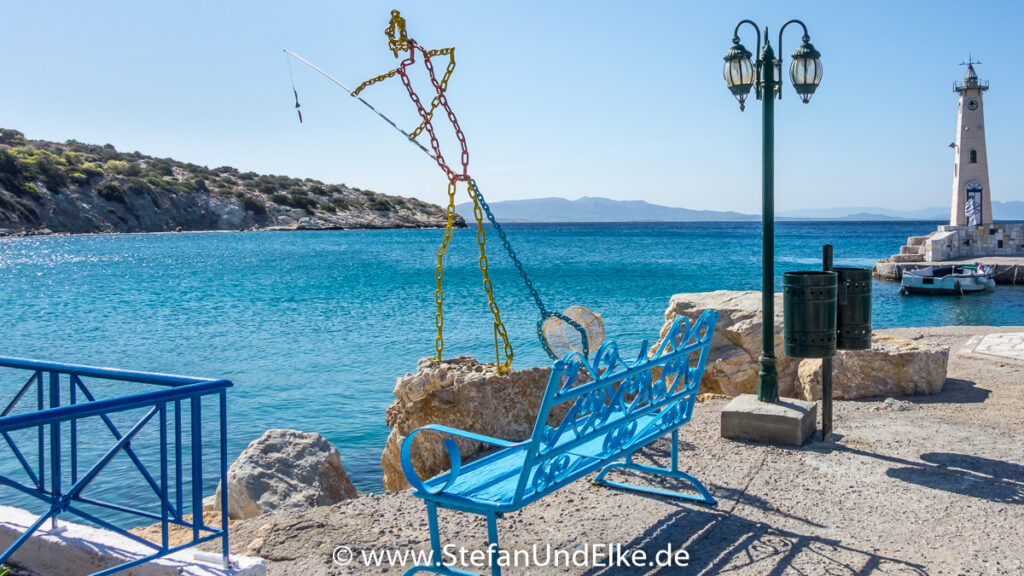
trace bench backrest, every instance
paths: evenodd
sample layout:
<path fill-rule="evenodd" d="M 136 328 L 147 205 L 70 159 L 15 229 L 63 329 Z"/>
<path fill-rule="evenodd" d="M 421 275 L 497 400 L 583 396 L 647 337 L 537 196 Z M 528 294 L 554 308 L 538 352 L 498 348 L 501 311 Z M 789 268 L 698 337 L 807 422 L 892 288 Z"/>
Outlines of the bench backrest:
<path fill-rule="evenodd" d="M 599 466 L 628 454 L 689 421 L 699 388 L 718 315 L 715 310 L 706 310 L 695 322 L 681 316 L 675 320 L 655 352 L 651 353 L 645 340 L 636 359 L 632 361 L 622 360 L 615 342 L 606 343 L 593 355 L 591 361 L 577 353 L 571 353 L 554 363 L 545 394 L 528 447 L 515 498 L 516 503 L 521 500 L 529 482 L 537 492 L 550 492 L 584 475 Z M 564 413 L 561 424 L 555 427 L 548 426 L 549 418 Z"/>

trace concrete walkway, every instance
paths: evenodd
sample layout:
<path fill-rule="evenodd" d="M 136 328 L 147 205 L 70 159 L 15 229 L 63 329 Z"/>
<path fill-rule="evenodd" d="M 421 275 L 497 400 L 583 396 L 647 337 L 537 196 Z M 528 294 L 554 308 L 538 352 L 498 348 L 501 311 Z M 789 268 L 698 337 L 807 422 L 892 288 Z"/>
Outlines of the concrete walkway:
<path fill-rule="evenodd" d="M 642 551 L 650 558 L 669 547 L 688 551 L 687 566 L 530 566 L 503 570 L 505 575 L 670 576 L 727 574 L 744 576 L 831 575 L 1024 575 L 1024 358 L 993 356 L 977 348 L 991 334 L 1024 334 L 1024 328 L 947 328 L 890 330 L 897 335 L 951 346 L 948 381 L 940 395 L 835 402 L 835 443 L 813 442 L 801 448 L 784 448 L 720 439 L 719 414 L 727 400 L 713 400 L 696 405 L 693 421 L 680 431 L 681 467 L 701 479 L 719 501 L 717 510 L 597 487 L 581 480 L 499 521 L 499 536 L 506 550 L 552 549 L 574 552 L 596 543 L 619 544 L 624 551 Z M 425 506 L 407 492 L 365 496 L 334 506 L 297 513 L 278 513 L 242 522 L 233 529 L 231 540 L 239 553 L 256 554 L 268 560 L 268 575 L 401 574 L 402 565 L 364 566 L 360 555 L 381 550 L 424 550 L 428 545 Z M 439 516 L 444 541 L 476 551 L 485 548 L 486 528 L 478 517 L 446 512 Z M 667 438 L 641 452 L 636 460 L 666 465 L 670 450 Z M 338 566 L 330 556 L 340 546 L 348 564 Z M 1008 342 L 997 336 L 991 342 Z"/>

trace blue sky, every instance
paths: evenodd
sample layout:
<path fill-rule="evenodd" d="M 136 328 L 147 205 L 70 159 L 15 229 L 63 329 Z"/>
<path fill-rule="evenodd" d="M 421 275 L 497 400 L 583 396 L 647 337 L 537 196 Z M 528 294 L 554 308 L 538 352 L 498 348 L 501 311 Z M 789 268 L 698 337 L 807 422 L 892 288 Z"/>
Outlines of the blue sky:
<path fill-rule="evenodd" d="M 5 57 L 0 59 L 4 88 L 0 92 L 0 126 L 19 129 L 34 138 L 84 141 L 202 164 L 317 179 L 444 203 L 446 179 L 430 159 L 355 101 L 308 68 L 292 65 L 306 123 L 297 123 L 283 47 L 300 53 L 351 87 L 396 65 L 383 33 L 393 7 L 407 18 L 410 35 L 426 47 L 456 46 L 457 66 L 447 94 L 470 143 L 470 171 L 490 201 L 549 196 L 635 199 L 688 208 L 759 212 L 761 105 L 753 100 L 742 114 L 721 78 L 722 60 L 737 22 L 747 17 L 770 29 L 776 45 L 778 26 L 790 18 L 802 18 L 822 56 L 825 77 L 811 104 L 803 105 L 788 84 L 776 110 L 776 209 L 882 205 L 897 209 L 949 205 L 957 102 L 951 86 L 964 75 L 959 63 L 970 53 L 983 62 L 977 72 L 992 84 L 985 96 L 993 200 L 1024 200 L 1024 176 L 1016 164 L 1024 154 L 1024 116 L 1017 100 L 1024 91 L 1018 28 L 1024 9 L 1019 2 L 537 2 L 405 1 L 261 2 L 37 2 L 7 3 L 4 10 Z M 367 99 L 410 131 L 418 117 L 396 78 L 365 93 Z M 786 59 L 800 41 L 799 28 L 790 26 L 782 43 Z M 741 41 L 752 50 L 756 41 L 747 27 Z"/>

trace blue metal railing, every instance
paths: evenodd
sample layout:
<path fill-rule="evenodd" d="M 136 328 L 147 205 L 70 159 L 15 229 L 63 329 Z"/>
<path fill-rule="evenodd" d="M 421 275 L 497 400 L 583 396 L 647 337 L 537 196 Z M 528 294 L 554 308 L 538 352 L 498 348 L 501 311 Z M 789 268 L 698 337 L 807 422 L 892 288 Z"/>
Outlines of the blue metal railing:
<path fill-rule="evenodd" d="M 105 576 L 210 540 L 221 538 L 224 567 L 228 560 L 227 490 L 221 490 L 221 526 L 209 527 L 203 523 L 203 398 L 216 396 L 219 426 L 219 482 L 227 486 L 226 390 L 233 385 L 227 381 L 0 357 L 0 367 L 29 372 L 28 378 L 0 414 L 0 454 L 5 444 L 17 462 L 14 471 L 25 476 L 19 481 L 5 468 L 0 468 L 0 486 L 8 486 L 47 504 L 49 509 L 0 555 L 1 566 L 49 519 L 56 529 L 58 516 L 68 512 L 155 550 L 153 554 L 97 572 L 92 576 Z M 120 453 L 126 455 L 145 483 L 144 490 L 155 498 L 149 510 L 140 509 L 140 503 L 86 497 L 82 493 Z M 160 521 L 161 543 L 150 542 L 82 508 L 84 504 L 142 520 Z M 100 399 L 92 392 L 100 382 L 156 386 L 160 389 Z M 156 478 L 151 470 L 153 455 L 132 446 L 144 430 L 152 430 L 154 418 L 159 428 L 159 451 Z M 191 529 L 191 541 L 171 547 L 169 538 L 171 524 Z M 80 439 L 89 442 L 84 458 L 93 459 L 88 469 L 81 469 Z M 185 514 L 186 490 L 191 510 L 191 520 Z M 26 408 L 35 387 L 35 406 Z M 87 427 L 81 439 L 79 427 L 84 423 Z M 62 441 L 65 430 L 69 433 L 69 442 Z M 20 432 L 21 447 L 15 440 Z M 31 439 L 26 447 L 25 434 Z"/>

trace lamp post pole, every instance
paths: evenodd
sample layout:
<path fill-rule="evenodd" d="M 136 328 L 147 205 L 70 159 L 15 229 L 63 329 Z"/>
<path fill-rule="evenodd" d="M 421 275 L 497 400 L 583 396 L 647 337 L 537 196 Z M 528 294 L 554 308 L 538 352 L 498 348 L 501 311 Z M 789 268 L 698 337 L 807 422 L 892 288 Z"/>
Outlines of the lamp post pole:
<path fill-rule="evenodd" d="M 755 95 L 763 104 L 762 133 L 762 350 L 760 361 L 758 399 L 763 402 L 778 402 L 778 376 L 774 351 L 774 107 L 775 97 L 781 98 L 781 59 L 777 59 L 769 41 L 768 28 L 764 29 L 766 42 L 761 46 L 760 28 L 751 20 L 742 20 L 734 30 L 733 45 L 726 54 L 724 76 L 730 90 L 738 100 L 742 112 L 746 97 L 752 86 L 756 86 Z M 818 51 L 810 44 L 806 26 L 800 20 L 789 20 L 780 28 L 778 45 L 781 55 L 783 31 L 791 24 L 799 24 L 803 29 L 802 43 L 792 55 L 791 77 L 794 87 L 804 103 L 808 102 L 820 82 L 822 70 Z M 750 59 L 752 54 L 740 44 L 739 29 L 744 24 L 749 24 L 756 32 L 760 52 L 754 64 Z M 775 78 L 776 70 L 780 73 L 779 78 Z"/>
<path fill-rule="evenodd" d="M 758 64 L 763 80 L 760 87 L 763 106 L 762 131 L 762 350 L 760 361 L 758 399 L 763 402 L 775 402 L 779 400 L 778 387 L 778 379 L 774 349 L 775 332 L 774 327 L 774 54 L 768 40 L 768 33 L 766 28 L 764 47 L 758 59 Z"/>

